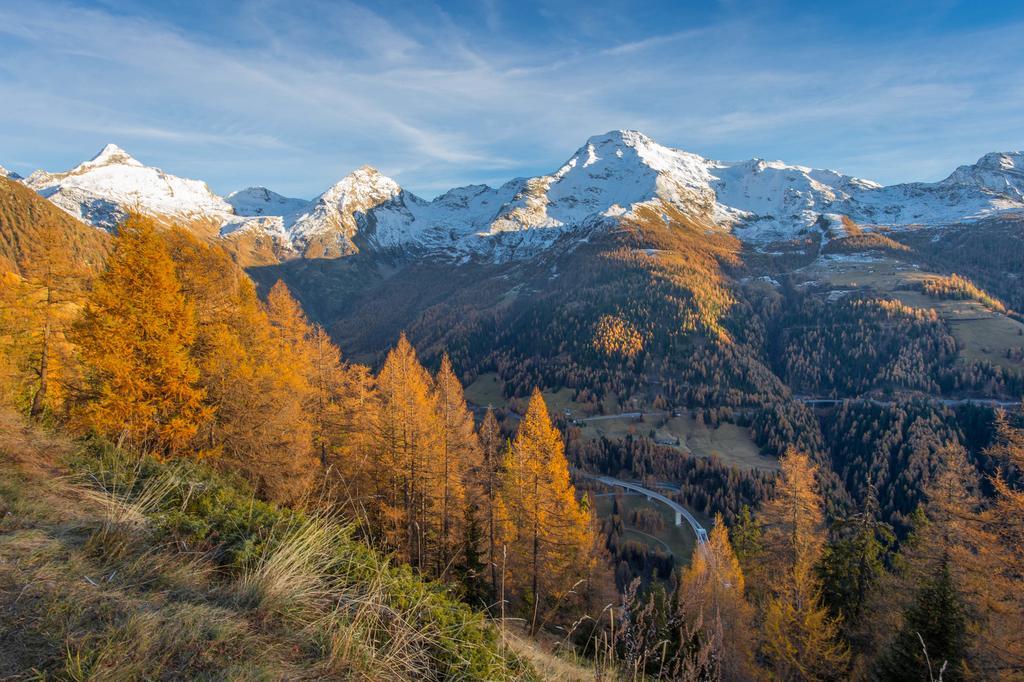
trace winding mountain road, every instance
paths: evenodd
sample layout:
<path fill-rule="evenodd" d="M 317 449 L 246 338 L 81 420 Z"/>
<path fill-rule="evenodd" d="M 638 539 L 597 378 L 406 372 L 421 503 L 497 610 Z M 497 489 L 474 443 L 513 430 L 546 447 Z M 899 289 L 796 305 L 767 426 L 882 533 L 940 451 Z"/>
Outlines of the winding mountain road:
<path fill-rule="evenodd" d="M 971 405 L 1004 409 L 1019 409 L 1022 404 L 1020 400 L 1010 401 L 991 398 L 930 398 L 945 406 L 952 407 Z M 807 405 L 837 405 L 847 402 L 862 402 L 882 406 L 890 406 L 898 403 L 897 401 L 863 397 L 849 398 L 822 398 L 806 396 L 796 396 L 795 399 Z"/>

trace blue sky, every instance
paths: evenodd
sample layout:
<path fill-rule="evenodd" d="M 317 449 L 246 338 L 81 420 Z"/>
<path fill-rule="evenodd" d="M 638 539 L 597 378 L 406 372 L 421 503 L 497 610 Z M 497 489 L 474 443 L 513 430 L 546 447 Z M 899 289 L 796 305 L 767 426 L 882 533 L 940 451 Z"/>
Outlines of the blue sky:
<path fill-rule="evenodd" d="M 834 169 L 886 183 L 938 179 L 989 151 L 1024 149 L 1024 2 L 758 2 L 552 2 L 481 0 L 473 2 L 241 2 L 109 0 L 88 3 L 0 0 L 0 163 L 23 174 L 35 169 L 66 170 L 113 141 L 142 161 L 179 175 L 204 179 L 219 193 L 256 184 L 290 195 L 311 198 L 358 165 L 371 164 L 427 198 L 449 187 L 553 171 L 591 135 L 618 128 L 637 128 L 665 144 L 720 159 L 768 158 Z"/>

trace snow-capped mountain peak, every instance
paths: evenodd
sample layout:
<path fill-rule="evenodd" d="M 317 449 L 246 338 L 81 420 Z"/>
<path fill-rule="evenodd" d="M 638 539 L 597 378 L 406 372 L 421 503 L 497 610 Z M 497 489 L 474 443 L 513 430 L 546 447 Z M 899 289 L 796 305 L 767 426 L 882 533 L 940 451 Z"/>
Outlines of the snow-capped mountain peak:
<path fill-rule="evenodd" d="M 975 164 L 961 166 L 939 184 L 946 185 L 960 185 L 973 186 L 997 195 L 1005 195 L 1010 198 L 1024 199 L 1024 152 L 994 152 L 983 155 Z"/>
<path fill-rule="evenodd" d="M 382 174 L 371 166 L 365 165 L 353 171 L 330 187 L 314 201 L 335 204 L 340 211 L 366 210 L 391 199 L 402 191 L 400 186 L 392 179 Z"/>
<path fill-rule="evenodd" d="M 663 146 L 636 130 L 616 130 L 600 135 L 592 136 L 553 176 L 559 180 L 573 173 L 582 173 L 598 181 L 605 181 L 612 177 L 625 173 L 639 173 L 651 179 L 658 174 L 672 176 L 675 181 L 691 185 L 707 181 L 710 177 L 702 167 L 706 160 L 697 155 Z"/>
<path fill-rule="evenodd" d="M 358 249 L 353 241 L 361 226 L 376 208 L 400 198 L 405 194 L 397 183 L 370 166 L 363 166 L 345 176 L 312 201 L 288 228 L 293 243 L 305 253 L 310 254 L 311 250 L 317 257 L 339 255 L 353 252 Z"/>
<path fill-rule="evenodd" d="M 215 194 L 201 181 L 182 178 L 166 173 L 158 168 L 145 166 L 115 144 L 107 144 L 97 155 L 66 172 L 50 173 L 40 170 L 31 174 L 25 183 L 72 215 L 107 229 L 113 229 L 123 218 L 126 210 L 130 208 L 158 216 L 168 216 L 186 220 L 205 219 L 219 221 L 232 214 L 232 207 Z"/>
<path fill-rule="evenodd" d="M 704 210 L 714 201 L 706 185 L 710 179 L 701 157 L 662 146 L 643 134 L 633 130 L 617 130 L 591 137 L 552 175 L 524 180 L 521 189 L 495 219 L 490 233 L 542 228 L 566 228 L 599 219 L 621 215 L 635 205 L 659 199 Z"/>
<path fill-rule="evenodd" d="M 1017 151 L 1015 152 L 994 152 L 983 155 L 974 165 L 980 169 L 1000 170 L 998 171 L 1024 173 L 1024 151 Z"/>
<path fill-rule="evenodd" d="M 90 160 L 78 166 L 78 169 L 82 169 L 108 165 L 124 165 L 140 167 L 143 165 L 127 152 L 115 144 L 109 143 L 95 156 Z"/>

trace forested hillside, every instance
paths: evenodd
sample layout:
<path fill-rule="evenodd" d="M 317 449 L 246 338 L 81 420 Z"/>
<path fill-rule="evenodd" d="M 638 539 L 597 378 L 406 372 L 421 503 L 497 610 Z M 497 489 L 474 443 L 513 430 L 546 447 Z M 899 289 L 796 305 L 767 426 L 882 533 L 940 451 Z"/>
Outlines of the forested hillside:
<path fill-rule="evenodd" d="M 618 229 L 558 248 L 528 263 L 450 268 L 393 260 L 386 273 L 368 269 L 358 257 L 343 265 L 292 264 L 267 270 L 289 279 L 337 336 L 370 359 L 375 345 L 404 328 L 432 366 L 445 354 L 467 384 L 494 385 L 475 398 L 480 409 L 493 404 L 505 429 L 514 430 L 530 393 L 542 387 L 567 440 L 569 460 L 578 468 L 646 482 L 698 513 L 727 528 L 734 550 L 725 550 L 720 534 L 691 557 L 679 555 L 662 520 L 617 494 L 612 504 L 598 504 L 605 551 L 624 604 L 617 654 L 629 668 L 655 677 L 748 679 L 771 672 L 779 679 L 913 679 L 931 660 L 948 662 L 943 679 L 1015 677 L 1021 643 L 1001 627 L 1006 618 L 1020 622 L 1020 602 L 1007 588 L 1021 579 L 1017 568 L 1004 568 L 984 590 L 975 582 L 988 553 L 1003 567 L 1015 565 L 1012 542 L 975 543 L 978 537 L 999 537 L 1020 520 L 998 519 L 995 476 L 1004 471 L 1012 491 L 1017 467 L 993 454 L 1012 433 L 997 420 L 990 401 L 1002 401 L 1017 429 L 1024 375 L 1011 361 L 1017 336 L 987 336 L 1002 349 L 993 353 L 977 341 L 1011 309 L 948 269 L 929 275 L 916 265 L 924 248 L 912 233 L 906 243 L 850 224 L 849 236 L 822 243 L 810 238 L 781 245 L 773 256 L 748 249 L 693 219 L 665 208 L 622 220 Z M 747 467 L 727 450 L 700 455 L 664 430 L 686 416 L 713 432 L 724 425 L 745 429 L 762 453 L 781 458 L 782 475 Z M 717 593 L 714 609 L 737 619 L 712 632 L 693 615 L 707 606 L 688 590 L 711 589 L 704 557 L 714 547 L 717 567 L 734 565 L 727 553 L 734 551 L 745 578 L 740 592 Z M 941 505 L 960 505 L 975 535 L 934 541 Z M 819 509 L 788 533 L 776 534 L 782 499 L 789 494 L 789 509 Z M 923 630 L 924 611 L 951 608 L 960 619 L 952 632 Z M 936 488 L 955 474 L 974 496 L 956 503 L 941 502 Z M 962 563 L 934 585 L 923 576 L 941 575 L 946 553 L 960 553 Z M 928 301 L 975 300 L 987 310 L 931 306 Z M 340 288 L 325 298 L 313 281 Z M 588 495 L 613 494 L 587 483 Z M 721 638 L 730 627 L 739 648 Z M 879 599 L 896 591 L 901 599 Z"/>
<path fill-rule="evenodd" d="M 772 285 L 751 277 L 738 242 L 663 206 L 533 269 L 516 295 L 497 307 L 474 292 L 423 311 L 415 301 L 358 337 L 383 339 L 367 365 L 346 358 L 336 341 L 371 309 L 337 324 L 334 336 L 313 320 L 326 310 L 315 302 L 307 306 L 268 268 L 248 276 L 222 247 L 134 213 L 120 225 L 101 268 L 63 237 L 38 241 L 0 291 L 0 367 L 8 437 L 0 448 L 10 480 L 3 497 L 1 649 L 13 652 L 0 671 L 16 679 L 35 673 L 60 677 L 342 677 L 500 679 L 572 674 L 631 679 L 927 679 L 928 663 L 944 667 L 943 679 L 1015 679 L 1024 665 L 1021 476 L 1024 448 L 1021 417 L 970 400 L 1019 396 L 1021 377 L 1005 367 L 964 360 L 955 331 L 939 313 L 904 303 L 899 292 L 853 291 L 836 298 L 788 279 Z M 576 474 L 604 473 L 657 488 L 707 521 L 708 538 L 687 550 L 665 541 L 666 523 L 655 511 Z M 670 430 L 726 428 L 772 466 L 752 467 L 728 451 L 697 454 Z M 486 373 L 496 377 L 492 405 L 469 404 L 464 388 Z M 89 578 L 83 586 L 45 577 L 77 573 Z M 305 288 L 310 270 L 281 273 Z M 139 641 L 155 622 L 167 636 Z M 953 290 L 978 299 L 975 290 L 950 279 Z M 628 422 L 622 433 L 594 417 Z M 119 643 L 141 641 L 135 653 Z"/>
<path fill-rule="evenodd" d="M 0 271 L 12 271 L 24 274 L 26 270 L 38 270 L 47 259 L 56 256 L 73 261 L 85 268 L 94 271 L 101 267 L 109 248 L 110 240 L 109 235 L 71 217 L 19 182 L 0 176 L 0 225 L 4 226 L 0 234 Z M 61 248 L 52 252 L 48 249 L 59 244 Z"/>
<path fill-rule="evenodd" d="M 161 231 L 148 219 L 133 215 L 120 226 L 105 268 L 95 277 L 77 270 L 76 293 L 58 304 L 45 294 L 46 281 L 15 277 L 3 290 L 3 385 L 8 403 L 81 440 L 46 465 L 79 471 L 133 517 L 95 531 L 139 534 L 152 523 L 169 540 L 238 571 L 238 587 L 226 586 L 226 600 L 237 590 L 269 590 L 300 624 L 312 618 L 327 637 L 300 644 L 306 654 L 290 661 L 326 671 L 344 666 L 406 666 L 386 673 L 403 677 L 433 669 L 433 677 L 530 676 L 530 668 L 475 610 L 509 617 L 531 634 L 588 609 L 604 586 L 596 556 L 595 524 L 585 502 L 575 496 L 559 436 L 538 396 L 507 447 L 491 416 L 476 426 L 462 396 L 462 388 L 446 361 L 434 375 L 424 369 L 403 337 L 377 372 L 345 362 L 323 330 L 310 324 L 283 284 L 273 287 L 265 303 L 228 255 L 180 230 Z M 65 640 L 50 640 L 50 650 L 18 650 L 22 664 L 68 675 L 78 667 L 114 673 L 129 660 L 110 661 L 111 652 L 69 630 Z M 375 590 L 374 599 L 332 625 L 319 620 L 332 614 L 331 603 L 355 590 Z M 381 613 L 360 614 L 362 609 L 392 609 L 409 630 L 391 629 Z M 141 676 L 163 675 L 159 660 L 130 661 Z M 13 487 L 7 505 L 29 504 L 35 495 Z M 154 643 L 155 656 L 178 656 L 178 642 Z M 119 637 L 131 634 L 117 617 L 106 625 Z M 26 634 L 19 629 L 4 632 L 5 648 Z M 51 309 L 59 307 L 62 323 L 58 345 Z M 208 668 L 172 668 L 170 675 L 192 675 Z M 13 590 L 29 574 L 8 576 Z M 224 670 L 222 661 L 207 661 L 210 670 Z M 268 506 L 252 508 L 254 496 Z"/>

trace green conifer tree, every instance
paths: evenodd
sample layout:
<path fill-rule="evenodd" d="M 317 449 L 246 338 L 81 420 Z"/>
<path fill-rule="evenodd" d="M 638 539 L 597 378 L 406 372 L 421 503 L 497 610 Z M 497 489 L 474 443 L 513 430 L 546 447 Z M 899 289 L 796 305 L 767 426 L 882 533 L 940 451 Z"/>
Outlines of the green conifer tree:
<path fill-rule="evenodd" d="M 955 682 L 963 678 L 962 666 L 967 646 L 965 606 L 951 575 L 948 556 L 944 556 L 936 573 L 922 585 L 905 614 L 904 625 L 894 640 L 889 650 L 880 660 L 877 667 L 877 678 L 884 681 L 935 680 L 941 679 L 945 682 Z"/>

